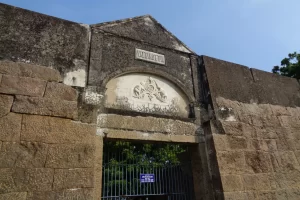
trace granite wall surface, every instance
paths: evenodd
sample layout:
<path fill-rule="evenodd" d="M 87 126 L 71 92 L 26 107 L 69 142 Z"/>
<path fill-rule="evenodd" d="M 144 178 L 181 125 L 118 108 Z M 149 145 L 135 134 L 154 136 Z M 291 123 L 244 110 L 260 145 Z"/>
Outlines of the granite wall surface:
<path fill-rule="evenodd" d="M 88 65 L 89 47 L 90 29 L 88 25 L 81 24 L 49 16 L 23 9 L 0 3 L 0 59 L 30 63 L 41 65 L 59 70 L 63 77 L 64 84 L 84 87 L 86 82 L 87 70 Z"/>
<path fill-rule="evenodd" d="M 300 86 L 297 80 L 253 69 L 227 62 L 203 56 L 202 61 L 207 81 L 208 103 L 212 113 L 210 120 L 205 123 L 208 155 L 210 159 L 210 169 L 216 199 L 294 199 L 299 199 L 300 195 L 300 148 L 299 144 L 300 134 Z"/>
<path fill-rule="evenodd" d="M 0 61 L 0 199 L 9 199 L 28 200 L 47 199 L 51 200 L 64 199 L 93 199 L 94 193 L 94 170 L 98 167 L 95 162 L 95 156 L 100 155 L 95 152 L 96 148 L 101 147 L 101 143 L 96 140 L 96 125 L 84 123 L 77 121 L 77 91 L 71 87 L 61 83 L 62 79 L 58 71 L 45 67 L 25 63 L 6 61 Z"/>

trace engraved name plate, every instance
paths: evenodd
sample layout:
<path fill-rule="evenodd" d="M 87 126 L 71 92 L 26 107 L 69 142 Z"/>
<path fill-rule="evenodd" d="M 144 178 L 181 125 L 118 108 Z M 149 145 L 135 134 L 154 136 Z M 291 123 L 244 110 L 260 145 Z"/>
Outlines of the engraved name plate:
<path fill-rule="evenodd" d="M 137 59 L 146 61 L 159 64 L 165 65 L 165 56 L 161 54 L 159 54 L 152 52 L 147 51 L 139 49 L 136 48 L 135 51 L 135 58 Z"/>

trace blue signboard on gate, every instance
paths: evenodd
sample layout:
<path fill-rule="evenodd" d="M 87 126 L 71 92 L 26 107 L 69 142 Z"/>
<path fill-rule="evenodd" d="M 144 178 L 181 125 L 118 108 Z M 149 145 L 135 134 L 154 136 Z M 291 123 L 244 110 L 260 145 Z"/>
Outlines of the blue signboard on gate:
<path fill-rule="evenodd" d="M 153 174 L 140 174 L 140 182 L 143 183 L 154 183 L 155 181 L 155 175 Z"/>

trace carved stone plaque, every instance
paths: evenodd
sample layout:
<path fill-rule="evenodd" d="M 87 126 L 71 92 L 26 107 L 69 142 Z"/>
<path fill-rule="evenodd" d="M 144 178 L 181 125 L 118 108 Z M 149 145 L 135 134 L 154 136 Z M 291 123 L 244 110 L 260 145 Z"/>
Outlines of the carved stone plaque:
<path fill-rule="evenodd" d="M 110 108 L 135 111 L 146 113 L 160 114 L 167 115 L 184 117 L 188 117 L 189 109 L 187 97 L 183 93 L 179 88 L 169 81 L 156 76 L 149 74 L 133 73 L 118 77 L 109 81 L 107 85 L 107 89 L 105 95 L 105 103 L 106 107 Z"/>
<path fill-rule="evenodd" d="M 136 48 L 135 51 L 135 58 L 137 59 L 146 61 L 160 64 L 165 65 L 165 56 L 161 54 L 159 54 L 152 52 L 147 51 L 139 49 Z"/>

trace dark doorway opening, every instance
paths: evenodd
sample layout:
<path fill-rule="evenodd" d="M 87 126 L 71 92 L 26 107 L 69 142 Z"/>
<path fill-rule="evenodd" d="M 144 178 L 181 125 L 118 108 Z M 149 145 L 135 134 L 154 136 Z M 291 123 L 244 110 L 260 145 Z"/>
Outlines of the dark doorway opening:
<path fill-rule="evenodd" d="M 171 143 L 142 143 L 123 141 L 105 141 L 104 143 L 102 185 L 102 199 L 109 200 L 194 200 L 192 171 L 189 148 L 188 145 Z"/>

